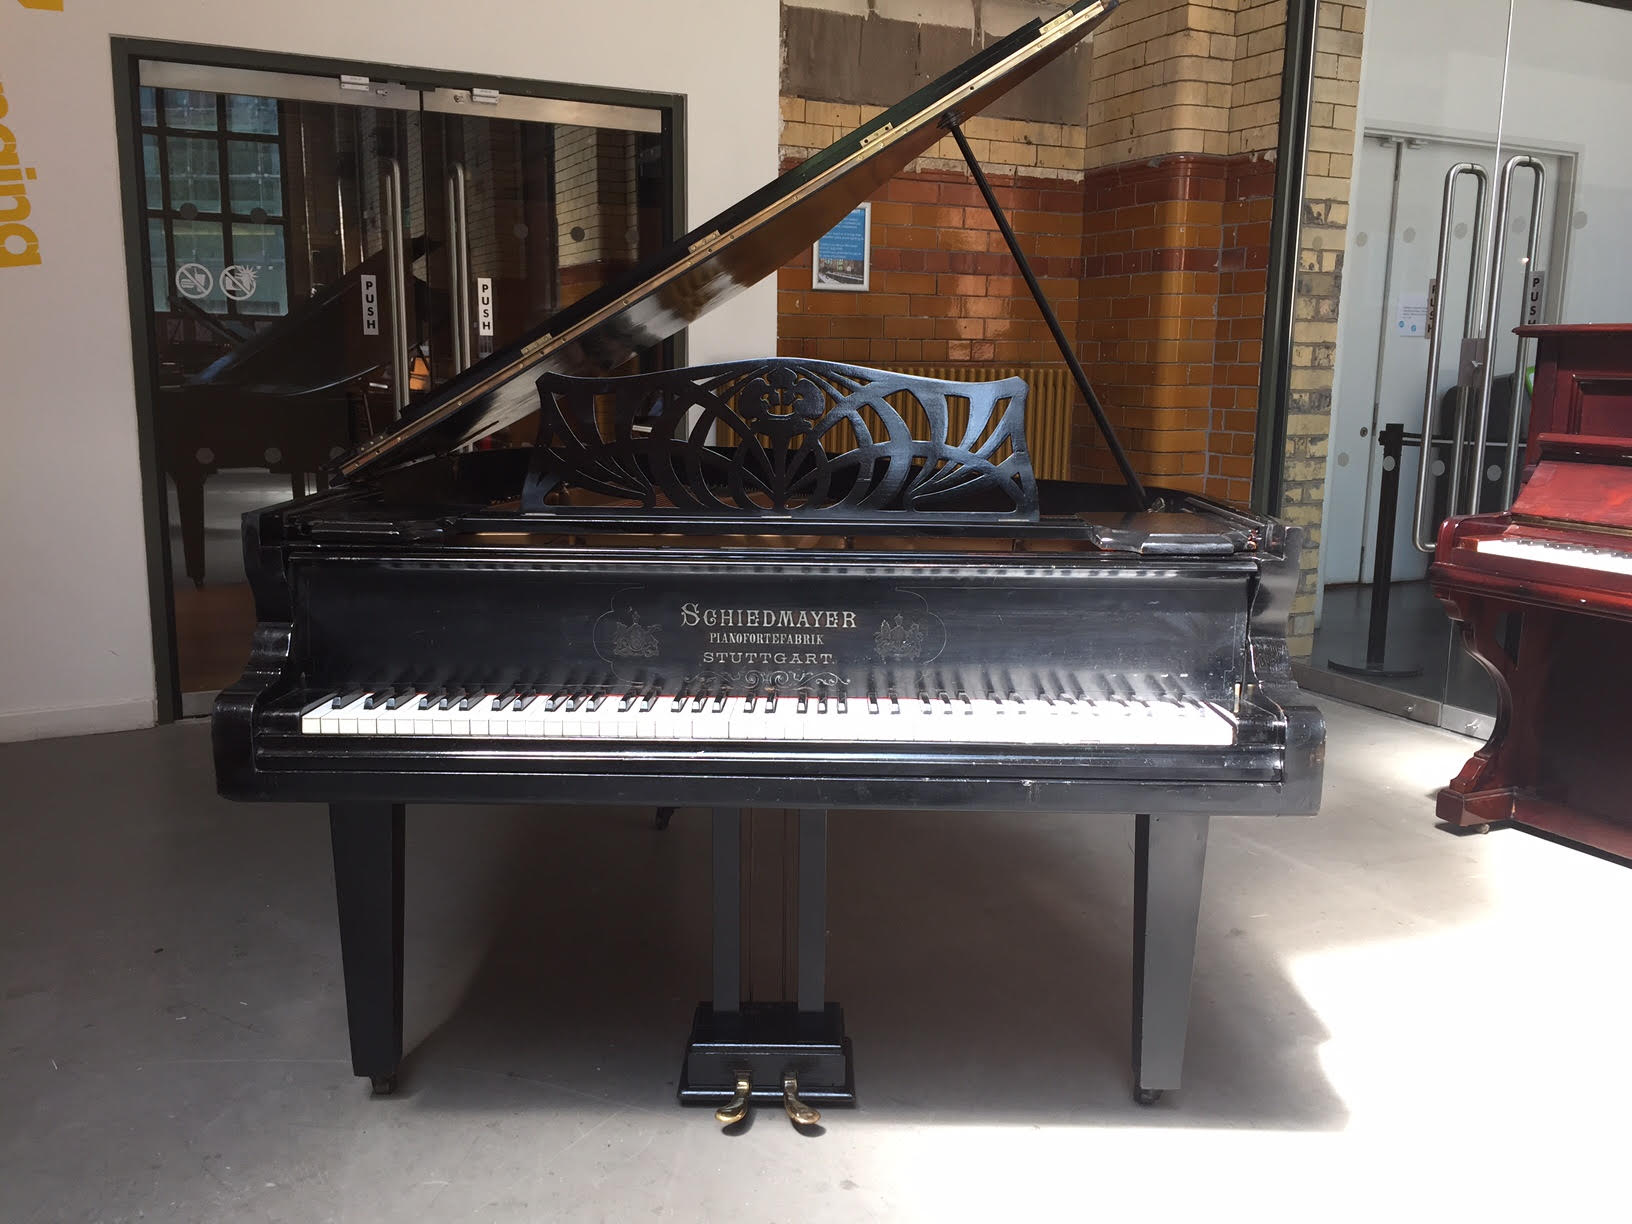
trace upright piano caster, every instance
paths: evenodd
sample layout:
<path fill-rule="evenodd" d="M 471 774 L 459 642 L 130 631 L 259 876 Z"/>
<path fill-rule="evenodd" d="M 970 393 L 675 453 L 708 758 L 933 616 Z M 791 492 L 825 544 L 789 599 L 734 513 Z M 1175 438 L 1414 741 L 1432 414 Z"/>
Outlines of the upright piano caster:
<path fill-rule="evenodd" d="M 748 1114 L 752 1096 L 751 1080 L 747 1073 L 739 1071 L 736 1076 L 734 1096 L 725 1104 L 715 1110 L 715 1119 L 726 1127 L 742 1122 Z"/>
<path fill-rule="evenodd" d="M 398 1083 L 396 1074 L 391 1075 L 370 1076 L 372 1095 L 378 1097 L 391 1095 L 395 1093 Z"/>
<path fill-rule="evenodd" d="M 1136 1088 L 1134 1096 L 1137 1103 L 1143 1106 L 1149 1106 L 1158 1103 L 1164 1094 L 1162 1089 Z"/>

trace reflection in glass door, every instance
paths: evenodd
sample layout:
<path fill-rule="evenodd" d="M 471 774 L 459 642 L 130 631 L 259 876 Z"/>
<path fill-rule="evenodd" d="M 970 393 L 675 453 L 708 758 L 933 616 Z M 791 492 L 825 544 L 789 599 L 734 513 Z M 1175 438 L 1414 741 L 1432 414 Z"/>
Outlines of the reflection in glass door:
<path fill-rule="evenodd" d="M 237 678 L 252 634 L 252 605 L 243 577 L 239 522 L 244 511 L 316 490 L 331 459 L 393 424 L 418 398 L 661 246 L 672 230 L 669 141 L 661 109 L 502 96 L 488 90 L 418 90 L 387 82 L 144 61 L 139 64 L 140 185 L 154 385 L 150 397 L 169 510 L 171 601 L 184 712 L 202 712 L 210 694 Z"/>
<path fill-rule="evenodd" d="M 1632 90 L 1623 68 L 1632 52 L 1632 11 L 1582 0 L 1517 0 L 1495 7 L 1473 0 L 1424 7 L 1401 0 L 1376 0 L 1366 11 L 1360 115 L 1341 306 L 1314 667 L 1343 674 L 1330 687 L 1358 699 L 1483 734 L 1495 702 L 1491 680 L 1465 653 L 1423 579 L 1439 525 L 1448 515 L 1505 510 L 1522 480 L 1535 353 L 1513 330 L 1522 323 L 1613 322 L 1632 318 L 1625 268 L 1632 172 L 1623 151 Z M 1395 459 L 1378 443 L 1390 424 L 1398 425 Z M 1398 508 L 1392 533 L 1379 529 L 1389 500 Z"/>
<path fill-rule="evenodd" d="M 1505 12 L 1482 5 L 1477 15 L 1397 0 L 1377 0 L 1366 7 L 1359 96 L 1338 318 L 1328 468 L 1312 668 L 1329 689 L 1391 709 L 1438 718 L 1456 651 L 1450 625 L 1427 586 L 1426 560 L 1414 546 L 1418 476 L 1428 481 L 1424 524 L 1445 492 L 1436 468 L 1451 452 L 1435 441 L 1456 411 L 1457 395 L 1442 409 L 1443 394 L 1465 379 L 1457 335 L 1478 324 L 1493 192 L 1478 187 L 1497 159 L 1507 33 Z M 1456 166 L 1455 191 L 1447 199 L 1445 181 Z"/>

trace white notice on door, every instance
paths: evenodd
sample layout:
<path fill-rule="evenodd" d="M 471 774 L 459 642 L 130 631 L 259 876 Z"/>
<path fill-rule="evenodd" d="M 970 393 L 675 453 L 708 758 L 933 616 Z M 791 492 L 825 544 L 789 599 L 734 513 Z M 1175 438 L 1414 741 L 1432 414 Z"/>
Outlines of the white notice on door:
<path fill-rule="evenodd" d="M 490 337 L 494 335 L 494 323 L 492 277 L 477 277 L 476 281 L 477 293 L 477 320 L 479 336 Z"/>
<path fill-rule="evenodd" d="M 1429 310 L 1429 295 L 1425 293 L 1402 293 L 1398 299 L 1394 325 L 1394 335 L 1408 338 L 1426 338 L 1428 332 Z"/>
<path fill-rule="evenodd" d="M 362 274 L 359 278 L 361 287 L 363 331 L 364 336 L 379 336 L 379 319 L 377 285 L 377 276 L 373 274 Z"/>

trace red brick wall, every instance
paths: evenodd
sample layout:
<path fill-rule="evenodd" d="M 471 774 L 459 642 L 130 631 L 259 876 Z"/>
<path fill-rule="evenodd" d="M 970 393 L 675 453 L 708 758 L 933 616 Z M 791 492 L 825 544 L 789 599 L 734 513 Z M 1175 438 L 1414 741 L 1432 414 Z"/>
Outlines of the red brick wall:
<path fill-rule="evenodd" d="M 1245 503 L 1250 488 L 1273 164 L 1246 157 L 1179 156 L 1094 171 L 1083 181 L 994 175 L 992 183 L 1057 314 L 1076 347 L 1138 472 L 1154 482 Z M 779 272 L 779 351 L 783 354 L 877 365 L 920 362 L 1053 363 L 1060 358 L 971 179 L 959 172 L 925 171 L 894 178 L 873 200 L 871 288 L 863 292 L 812 291 L 809 251 Z M 1119 479 L 1084 404 L 1078 404 L 1073 424 L 1072 469 L 1077 479 Z"/>
<path fill-rule="evenodd" d="M 927 172 L 896 177 L 873 200 L 870 288 L 868 292 L 812 291 L 809 250 L 779 272 L 779 351 L 783 354 L 888 366 L 893 363 L 934 362 L 1034 363 L 1058 360 L 1056 349 L 975 186 L 965 173 Z M 1014 176 L 992 176 L 993 185 L 1066 329 L 1074 329 L 1082 265 L 1082 198 L 1080 185 Z"/>
<path fill-rule="evenodd" d="M 1248 157 L 1176 156 L 1093 171 L 1086 180 L 1080 350 L 1136 469 L 1159 484 L 1204 492 L 1236 503 L 1249 500 L 1274 164 Z M 1114 466 L 1085 413 L 1075 421 L 1073 469 L 1087 479 L 1116 479 Z"/>

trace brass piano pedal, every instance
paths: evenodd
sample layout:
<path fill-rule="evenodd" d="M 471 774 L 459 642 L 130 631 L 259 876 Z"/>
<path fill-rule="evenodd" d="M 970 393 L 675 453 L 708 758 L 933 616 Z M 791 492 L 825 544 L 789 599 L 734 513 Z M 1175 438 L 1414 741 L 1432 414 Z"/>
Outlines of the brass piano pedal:
<path fill-rule="evenodd" d="M 715 1114 L 716 1120 L 724 1126 L 730 1126 L 739 1123 L 747 1116 L 750 1106 L 752 1088 L 750 1078 L 746 1072 L 737 1072 L 735 1080 L 735 1092 L 732 1098 L 724 1105 L 716 1109 Z"/>
<path fill-rule="evenodd" d="M 783 1080 L 783 1104 L 789 1118 L 797 1126 L 813 1126 L 820 1122 L 821 1115 L 819 1111 L 799 1099 L 797 1079 L 793 1074 L 785 1074 Z"/>

